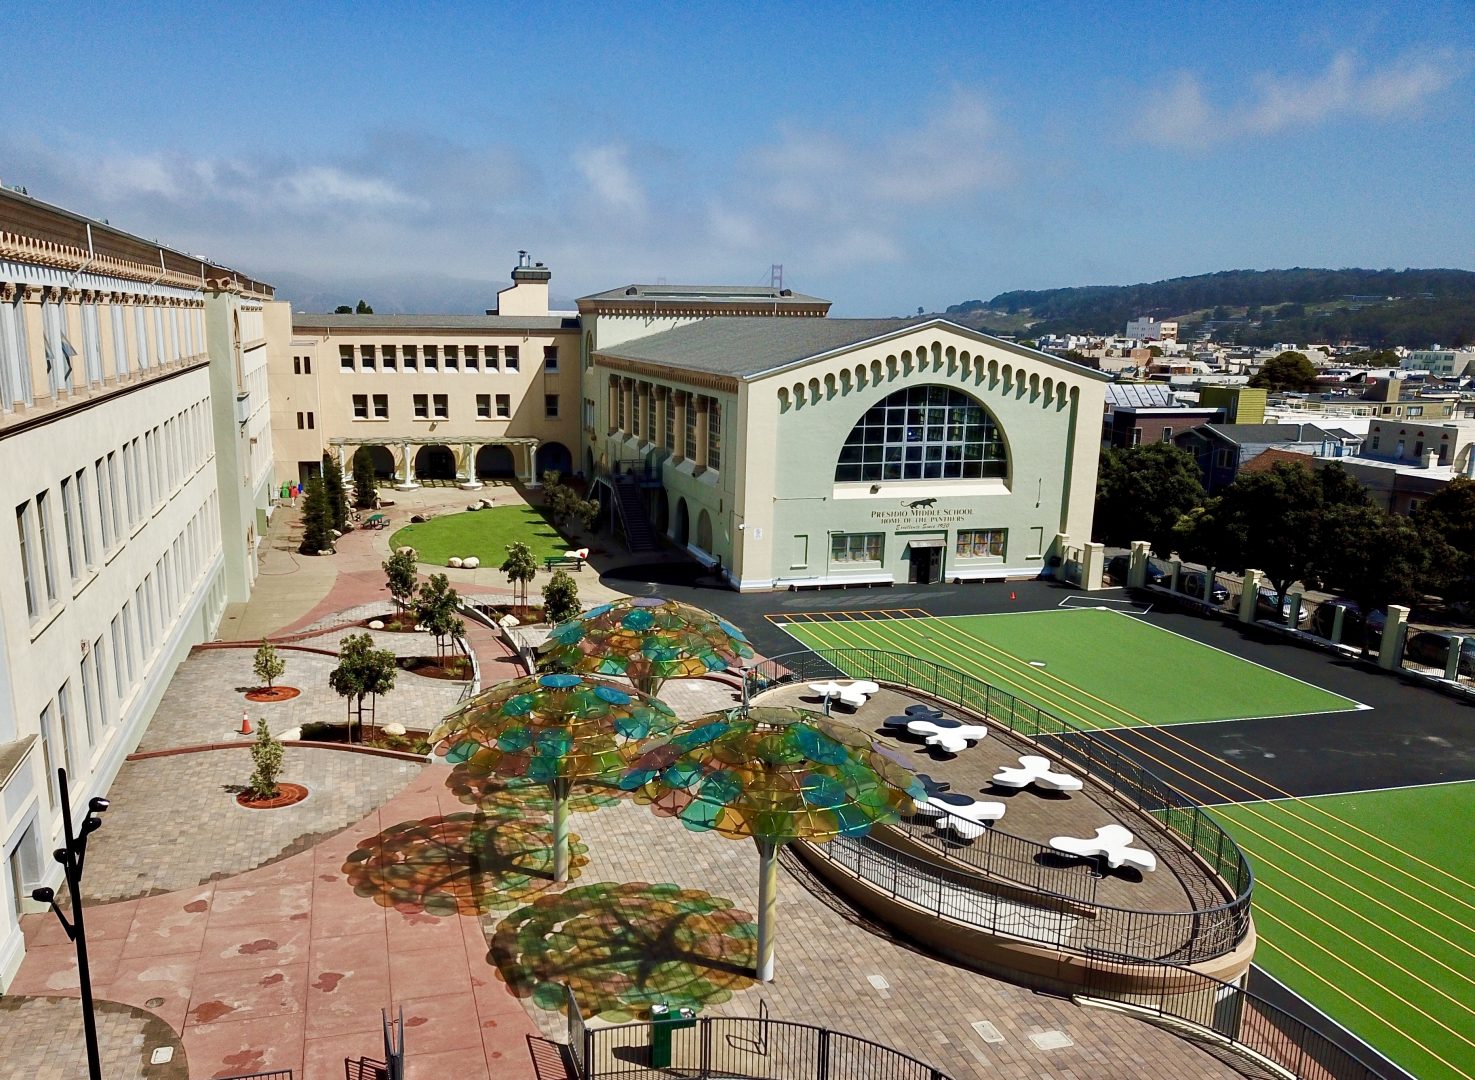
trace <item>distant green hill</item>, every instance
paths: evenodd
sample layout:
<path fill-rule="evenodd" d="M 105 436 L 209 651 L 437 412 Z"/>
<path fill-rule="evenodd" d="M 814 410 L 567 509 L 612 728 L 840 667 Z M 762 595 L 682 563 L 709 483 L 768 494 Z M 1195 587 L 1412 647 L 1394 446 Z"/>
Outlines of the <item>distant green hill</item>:
<path fill-rule="evenodd" d="M 1093 286 L 1002 293 L 987 301 L 973 300 L 947 308 L 947 316 L 980 329 L 1033 336 L 1054 333 L 1120 333 L 1129 319 L 1147 316 L 1184 322 L 1189 333 L 1211 321 L 1215 338 L 1255 345 L 1284 341 L 1352 340 L 1374 346 L 1465 345 L 1475 340 L 1475 272 L 1455 269 L 1295 269 L 1266 271 L 1234 270 L 1127 286 Z"/>

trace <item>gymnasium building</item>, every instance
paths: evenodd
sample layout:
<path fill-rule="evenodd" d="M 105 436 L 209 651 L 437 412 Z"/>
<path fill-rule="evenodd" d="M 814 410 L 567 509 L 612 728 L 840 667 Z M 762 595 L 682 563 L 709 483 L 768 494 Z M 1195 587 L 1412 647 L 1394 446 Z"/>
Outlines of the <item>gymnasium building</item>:
<path fill-rule="evenodd" d="M 582 474 L 609 508 L 611 523 L 634 551 L 655 549 L 663 536 L 743 590 L 832 585 L 983 580 L 1038 576 L 1075 560 L 1090 533 L 1105 377 L 1077 365 L 937 319 L 830 319 L 828 301 L 777 288 L 629 285 L 579 299 L 577 314 L 548 310 L 549 269 L 523 257 L 493 311 L 481 316 L 294 315 L 291 345 L 271 375 L 279 477 L 305 478 L 328 447 L 346 462 L 360 446 L 370 446 L 379 474 L 404 489 L 435 479 L 475 489 L 488 479 L 513 478 L 533 487 L 546 469 Z"/>

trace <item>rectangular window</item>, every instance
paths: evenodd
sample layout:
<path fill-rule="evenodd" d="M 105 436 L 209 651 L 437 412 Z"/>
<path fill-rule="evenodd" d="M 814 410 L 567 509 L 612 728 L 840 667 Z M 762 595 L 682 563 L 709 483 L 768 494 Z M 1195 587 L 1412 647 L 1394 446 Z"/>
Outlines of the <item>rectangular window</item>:
<path fill-rule="evenodd" d="M 397 369 L 397 349 L 395 345 L 390 344 L 380 346 L 382 368 L 387 371 L 393 371 Z"/>
<path fill-rule="evenodd" d="M 448 417 L 448 395 L 444 394 L 434 394 L 432 397 L 433 414 L 436 419 L 444 419 Z"/>
<path fill-rule="evenodd" d="M 545 418 L 557 418 L 559 415 L 559 395 L 555 394 L 545 394 Z"/>
<path fill-rule="evenodd" d="M 555 373 L 558 371 L 559 359 L 559 347 L 556 345 L 549 345 L 544 347 L 544 367 L 547 372 Z"/>
<path fill-rule="evenodd" d="M 676 400 L 677 392 L 668 389 L 666 396 L 665 411 L 665 434 L 664 445 L 665 449 L 674 452 L 676 441 Z"/>
<path fill-rule="evenodd" d="M 341 370 L 351 372 L 355 370 L 353 349 L 351 345 L 340 345 L 340 366 Z"/>
<path fill-rule="evenodd" d="M 491 394 L 476 394 L 476 401 L 477 417 L 480 419 L 487 419 L 491 418 Z"/>
<path fill-rule="evenodd" d="M 656 404 L 654 387 L 651 387 L 645 399 L 646 415 L 645 440 L 649 443 L 654 443 L 657 434 L 656 421 Z"/>
<path fill-rule="evenodd" d="M 804 534 L 794 534 L 793 539 L 790 568 L 803 568 L 808 566 L 808 550 L 809 536 Z"/>
<path fill-rule="evenodd" d="M 372 345 L 360 345 L 360 361 L 362 370 L 371 371 L 376 369 L 376 362 L 375 347 Z"/>
<path fill-rule="evenodd" d="M 415 419 L 429 419 L 429 402 L 427 394 L 413 394 L 413 414 Z"/>
<path fill-rule="evenodd" d="M 434 345 L 426 345 L 424 348 L 423 361 L 425 370 L 429 371 L 434 370 L 438 370 L 439 365 L 438 354 L 438 347 Z"/>
<path fill-rule="evenodd" d="M 955 548 L 955 556 L 962 558 L 1004 558 L 1006 547 L 1007 530 L 996 529 L 984 530 L 959 530 L 956 535 Z"/>
<path fill-rule="evenodd" d="M 298 430 L 305 430 L 305 414 L 300 411 L 296 413 L 297 427 Z"/>
<path fill-rule="evenodd" d="M 721 435 L 721 404 L 716 398 L 709 398 L 708 412 L 707 467 L 714 469 L 720 469 L 722 440 Z"/>
<path fill-rule="evenodd" d="M 831 561 L 835 563 L 853 564 L 858 563 L 878 563 L 882 560 L 884 533 L 859 533 L 851 534 L 839 533 L 832 536 Z"/>
<path fill-rule="evenodd" d="M 632 427 L 631 434 L 638 439 L 642 432 L 643 413 L 641 402 L 640 390 L 638 386 L 632 391 Z"/>
<path fill-rule="evenodd" d="M 307 429 L 310 430 L 314 429 L 315 425 L 314 418 L 314 414 L 311 410 L 306 413 Z"/>
<path fill-rule="evenodd" d="M 697 413 L 695 395 L 687 393 L 686 398 L 684 442 L 684 456 L 688 459 L 695 460 L 697 443 L 696 434 L 696 427 Z"/>
<path fill-rule="evenodd" d="M 503 351 L 504 359 L 504 366 L 507 371 L 514 372 L 519 370 L 520 359 L 518 346 L 506 345 Z"/>
<path fill-rule="evenodd" d="M 413 345 L 405 345 L 403 348 L 403 363 L 404 369 L 408 371 L 417 370 L 418 366 L 417 346 Z"/>
<path fill-rule="evenodd" d="M 1164 426 L 1162 429 L 1161 441 L 1165 443 L 1171 442 L 1173 437 L 1173 429 L 1168 426 Z"/>
<path fill-rule="evenodd" d="M 1214 466 L 1217 468 L 1226 468 L 1230 466 L 1231 462 L 1231 451 L 1227 448 L 1219 448 L 1214 451 Z"/>
<path fill-rule="evenodd" d="M 459 348 L 455 345 L 446 345 L 444 348 L 444 367 L 446 371 L 459 370 Z"/>
<path fill-rule="evenodd" d="M 77 523 L 76 492 L 73 479 L 65 476 L 60 483 L 63 522 L 69 570 L 74 583 L 81 576 L 84 565 Z"/>
<path fill-rule="evenodd" d="M 506 394 L 498 394 L 495 396 L 496 412 L 497 418 L 502 419 L 510 418 L 510 395 Z"/>
<path fill-rule="evenodd" d="M 368 418 L 368 394 L 352 394 L 352 406 L 354 419 L 361 420 Z"/>
<path fill-rule="evenodd" d="M 28 501 L 16 507 L 16 517 L 21 568 L 29 617 L 33 619 L 39 614 L 41 592 L 36 572 L 33 548 L 31 518 L 31 505 Z"/>
<path fill-rule="evenodd" d="M 373 418 L 380 420 L 384 420 L 389 418 L 388 394 L 374 394 L 372 398 L 373 412 Z"/>
<path fill-rule="evenodd" d="M 293 356 L 294 375 L 302 375 L 302 358 L 299 356 Z"/>
<path fill-rule="evenodd" d="M 1422 416 L 1424 412 L 1423 406 L 1409 406 L 1407 410 L 1407 416 L 1411 417 Z"/>
<path fill-rule="evenodd" d="M 466 345 L 464 348 L 464 364 L 467 371 L 475 371 L 479 369 L 479 347 L 476 345 Z"/>
<path fill-rule="evenodd" d="M 50 798 L 50 805 L 54 808 L 60 808 L 60 798 L 58 782 L 56 774 L 56 753 L 55 710 L 54 703 L 48 702 L 41 712 L 39 720 L 39 731 L 42 753 L 42 764 L 47 776 L 47 787 Z"/>
<path fill-rule="evenodd" d="M 84 564 L 90 568 L 96 562 L 88 512 L 88 499 L 87 476 L 85 468 L 76 472 L 74 477 L 77 506 L 78 523 L 83 552 Z"/>
<path fill-rule="evenodd" d="M 81 749 L 72 729 L 72 719 L 70 709 L 71 691 L 70 678 L 59 687 L 56 700 L 57 706 L 57 727 L 60 741 L 59 752 L 71 779 L 80 779 L 83 770 L 76 758 Z"/>
<path fill-rule="evenodd" d="M 84 710 L 84 721 L 87 731 L 89 744 L 96 745 L 103 725 L 99 678 L 100 670 L 97 664 L 97 657 L 103 640 L 99 638 L 88 648 L 88 654 L 83 658 L 81 666 L 81 681 Z"/>
<path fill-rule="evenodd" d="M 1134 427 L 1132 430 L 1130 445 L 1135 447 L 1141 445 L 1143 433 L 1141 427 Z"/>
<path fill-rule="evenodd" d="M 485 366 L 487 371 L 496 371 L 499 367 L 499 351 L 498 346 L 492 345 L 488 345 L 484 347 L 484 354 Z"/>
<path fill-rule="evenodd" d="M 52 559 L 52 547 L 53 525 L 49 492 L 43 491 L 36 496 L 38 531 L 38 546 L 48 601 L 54 603 L 58 600 L 55 570 Z"/>
<path fill-rule="evenodd" d="M 126 697 L 128 681 L 125 665 L 125 656 L 124 635 L 126 631 L 122 624 L 122 616 L 115 616 L 111 621 L 110 629 L 113 659 L 114 683 L 117 697 L 120 702 Z"/>

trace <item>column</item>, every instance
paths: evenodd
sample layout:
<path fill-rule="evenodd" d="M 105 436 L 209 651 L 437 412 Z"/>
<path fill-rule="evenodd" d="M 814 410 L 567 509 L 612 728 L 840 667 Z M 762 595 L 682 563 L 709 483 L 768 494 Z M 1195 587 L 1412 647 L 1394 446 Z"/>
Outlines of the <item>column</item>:
<path fill-rule="evenodd" d="M 1402 659 L 1407 629 L 1407 620 L 1410 613 L 1409 607 L 1391 603 L 1386 610 L 1386 618 L 1381 640 L 1378 661 L 1378 666 L 1386 670 L 1393 670 L 1399 667 Z"/>
<path fill-rule="evenodd" d="M 700 473 L 706 469 L 708 460 L 709 410 L 711 399 L 705 396 L 698 396 L 696 400 L 697 413 L 696 418 L 696 455 L 695 464 L 696 472 Z"/>
<path fill-rule="evenodd" d="M 1144 588 L 1146 584 L 1147 570 L 1150 548 L 1150 543 L 1146 541 L 1133 541 L 1130 546 L 1128 577 L 1127 585 L 1133 589 Z"/>
<path fill-rule="evenodd" d="M 411 456 L 411 444 L 403 441 L 400 445 L 402 456 L 402 475 L 400 481 L 396 485 L 397 490 L 411 490 L 419 487 L 413 475 L 413 460 Z"/>
<path fill-rule="evenodd" d="M 653 388 L 656 402 L 656 430 L 651 433 L 651 441 L 659 447 L 663 447 L 667 444 L 666 419 L 666 401 L 669 390 L 665 385 L 657 385 Z"/>
<path fill-rule="evenodd" d="M 674 421 L 677 428 L 674 433 L 673 448 L 673 459 L 678 462 L 685 460 L 685 432 L 687 411 L 690 407 L 690 393 L 683 391 L 671 391 L 677 395 Z"/>
<path fill-rule="evenodd" d="M 1247 568 L 1242 579 L 1242 591 L 1240 599 L 1239 622 L 1246 624 L 1253 624 L 1256 620 L 1256 609 L 1259 591 L 1263 577 L 1263 572 L 1257 569 L 1251 569 Z M 1207 580 L 1212 581 L 1212 577 Z"/>
<path fill-rule="evenodd" d="M 607 401 L 607 435 L 614 435 L 619 429 L 620 418 L 618 386 L 618 376 L 611 375 L 609 379 Z"/>
<path fill-rule="evenodd" d="M 346 484 L 351 483 L 351 476 L 349 472 L 347 449 L 344 444 L 339 444 L 337 448 L 337 455 L 339 468 L 345 479 Z"/>
<path fill-rule="evenodd" d="M 462 443 L 461 448 L 461 459 L 457 474 L 458 487 L 467 490 L 474 490 L 479 489 L 483 486 L 475 474 L 475 447 L 469 443 Z"/>
<path fill-rule="evenodd" d="M 19 289 L 23 298 L 21 310 L 28 356 L 29 376 L 33 399 L 52 400 L 54 396 L 51 391 L 45 365 L 45 341 L 42 308 L 43 291 L 42 287 L 21 285 Z"/>
<path fill-rule="evenodd" d="M 538 446 L 538 440 L 534 439 L 523 445 L 526 452 L 526 473 L 525 486 L 529 489 L 538 489 L 541 485 L 536 473 L 536 453 Z"/>

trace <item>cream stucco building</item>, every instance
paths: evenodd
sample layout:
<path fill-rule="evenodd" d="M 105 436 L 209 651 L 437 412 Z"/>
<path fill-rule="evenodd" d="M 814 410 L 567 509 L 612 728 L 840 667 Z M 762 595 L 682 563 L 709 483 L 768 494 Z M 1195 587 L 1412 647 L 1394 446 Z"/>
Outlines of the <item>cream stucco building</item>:
<path fill-rule="evenodd" d="M 213 637 L 226 602 L 249 593 L 273 463 L 265 369 L 267 320 L 284 316 L 268 285 L 5 189 L 0 189 L 0 462 L 0 500 L 15 523 L 0 531 L 0 921 L 0 990 L 14 974 L 24 949 L 17 921 L 33 886 L 59 884 L 60 869 L 50 856 L 61 832 L 57 767 L 66 767 L 74 803 L 104 792 L 145 728 L 175 666 L 193 644 Z"/>

